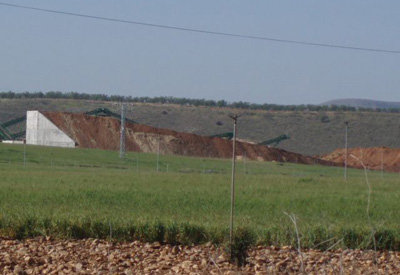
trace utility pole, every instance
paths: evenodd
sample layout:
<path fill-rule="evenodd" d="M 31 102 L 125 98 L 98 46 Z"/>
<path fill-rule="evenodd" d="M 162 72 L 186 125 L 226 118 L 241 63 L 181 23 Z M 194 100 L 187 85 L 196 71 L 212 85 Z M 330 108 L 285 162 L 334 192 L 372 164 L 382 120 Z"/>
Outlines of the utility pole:
<path fill-rule="evenodd" d="M 381 178 L 383 179 L 384 163 L 384 147 L 382 147 L 381 150 Z"/>
<path fill-rule="evenodd" d="M 139 152 L 137 152 L 136 157 L 136 170 L 138 174 L 139 172 Z"/>
<path fill-rule="evenodd" d="M 233 127 L 233 142 L 232 148 L 233 146 L 232 161 L 232 168 L 231 189 L 231 204 L 230 223 L 230 249 L 232 254 L 233 228 L 234 209 L 235 199 L 235 175 L 236 155 L 236 132 L 238 115 L 231 115 L 230 118 L 233 119 L 234 124 Z"/>
<path fill-rule="evenodd" d="M 157 154 L 157 158 L 156 171 L 159 172 L 159 168 L 160 152 L 160 135 L 158 135 L 158 139 Z"/>
<path fill-rule="evenodd" d="M 346 182 L 347 180 L 347 169 L 348 153 L 348 127 L 349 123 L 347 120 L 345 123 L 345 150 L 344 167 L 344 178 Z"/>
<path fill-rule="evenodd" d="M 247 156 L 245 151 L 243 155 L 244 169 L 244 173 L 246 176 L 247 172 L 246 161 Z"/>
<path fill-rule="evenodd" d="M 123 159 L 125 156 L 125 110 L 124 105 L 122 102 L 121 109 L 121 122 L 120 139 L 120 159 Z"/>
<path fill-rule="evenodd" d="M 26 139 L 23 140 L 24 148 L 23 161 L 24 169 L 26 166 Z"/>

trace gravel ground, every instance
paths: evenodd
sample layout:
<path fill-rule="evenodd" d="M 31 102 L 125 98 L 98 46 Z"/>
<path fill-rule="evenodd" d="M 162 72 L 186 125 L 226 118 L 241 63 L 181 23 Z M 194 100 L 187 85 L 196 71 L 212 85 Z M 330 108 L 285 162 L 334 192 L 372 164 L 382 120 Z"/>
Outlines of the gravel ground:
<path fill-rule="evenodd" d="M 93 239 L 79 240 L 54 240 L 43 238 L 36 238 L 22 241 L 14 240 L 0 239 L 0 273 L 5 274 L 136 274 L 277 274 L 297 274 L 303 272 L 309 274 L 360 274 L 400 274 L 400 252 L 385 251 L 337 250 L 328 252 L 313 250 L 302 250 L 302 256 L 294 249 L 290 247 L 256 247 L 249 251 L 248 265 L 240 268 L 230 264 L 222 249 L 209 244 L 197 246 L 181 246 L 161 245 L 157 243 L 143 243 L 139 242 L 123 243 L 113 243 L 102 240 Z"/>

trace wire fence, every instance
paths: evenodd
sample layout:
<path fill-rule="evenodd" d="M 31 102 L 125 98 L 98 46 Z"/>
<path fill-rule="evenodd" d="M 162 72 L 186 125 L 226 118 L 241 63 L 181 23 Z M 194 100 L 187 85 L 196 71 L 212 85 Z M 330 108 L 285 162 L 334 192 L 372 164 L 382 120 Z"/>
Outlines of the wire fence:
<path fill-rule="evenodd" d="M 96 150 L 68 149 L 42 148 L 31 146 L 0 146 L 0 169 L 5 176 L 8 167 L 18 170 L 30 172 L 36 170 L 61 172 L 56 178 L 58 182 L 63 175 L 84 172 L 88 174 L 102 174 L 106 171 L 128 172 L 130 176 L 136 174 L 182 175 L 188 181 L 195 178 L 190 175 L 205 175 L 201 178 L 215 177 L 223 181 L 228 185 L 231 172 L 230 160 L 225 160 L 209 158 L 197 158 L 129 152 L 124 159 L 119 159 L 118 152 Z M 328 189 L 334 184 L 339 188 L 345 189 L 356 182 L 358 190 L 363 190 L 362 184 L 365 179 L 365 192 L 369 201 L 365 201 L 367 217 L 365 224 L 370 230 L 368 234 L 376 235 L 382 228 L 373 223 L 379 215 L 373 207 L 377 207 L 377 199 L 374 195 L 374 188 L 388 179 L 390 183 L 398 184 L 398 174 L 388 174 L 381 171 L 371 172 L 365 166 L 363 170 L 348 169 L 348 182 L 343 181 L 343 168 L 314 165 L 302 165 L 289 163 L 251 161 L 245 157 L 237 161 L 237 172 L 241 193 L 238 194 L 239 198 L 246 192 L 246 186 L 256 180 L 259 185 L 252 185 L 254 194 L 265 192 L 277 192 L 278 197 L 283 192 L 291 192 L 286 185 L 280 189 L 273 190 L 263 187 L 270 186 L 273 180 L 281 182 L 292 181 L 292 187 L 300 192 L 303 185 L 312 194 L 300 199 L 300 203 L 293 204 L 289 201 L 281 215 L 284 219 L 286 215 L 295 227 L 302 223 L 309 203 L 311 211 L 319 211 L 318 207 L 312 206 L 313 188 L 326 183 Z M 318 230 L 330 230 L 318 226 L 319 221 L 315 221 L 314 231 L 306 232 L 301 228 L 295 228 L 295 234 L 291 238 L 303 238 L 304 243 L 316 245 Z M 352 239 L 352 233 L 356 239 L 351 241 L 344 239 L 345 243 L 357 242 L 358 238 L 366 231 L 355 231 L 344 226 L 345 232 L 338 238 L 333 238 L 330 234 L 320 233 L 324 236 L 331 236 L 332 241 L 327 242 L 330 247 L 346 236 Z M 381 237 L 389 238 L 392 233 L 396 236 L 385 244 L 383 239 L 371 238 L 371 243 L 376 240 L 379 247 L 390 247 L 400 242 L 400 236 L 391 228 Z M 360 210 L 359 216 L 365 215 L 365 208 L 359 206 L 365 202 L 359 200 L 354 202 Z M 239 207 L 250 207 L 252 202 L 239 200 Z M 275 234 L 281 238 L 289 238 L 284 236 L 285 232 L 273 231 L 267 234 Z M 279 201 L 271 202 L 271 209 L 279 207 Z M 246 218 L 257 224 L 256 219 L 249 214 Z M 290 193 L 291 199 L 299 200 L 296 194 Z M 362 237 L 363 243 L 368 242 L 368 237 Z M 318 242 L 327 241 L 320 236 Z M 357 194 L 345 193 L 346 197 Z M 343 198 L 350 202 L 352 197 Z M 384 203 L 381 196 L 378 202 Z M 306 198 L 310 198 L 310 201 L 301 201 Z M 325 194 L 329 200 L 331 194 Z M 321 213 L 321 219 L 327 219 Z M 334 181 L 329 181 L 325 178 L 334 179 Z M 339 190 L 329 189 L 337 193 Z M 129 181 L 129 176 L 124 178 Z M 304 215 L 298 214 L 299 210 Z M 389 188 L 386 184 L 383 188 Z M 382 191 L 380 196 L 386 192 Z M 334 209 L 336 205 L 331 205 Z"/>
<path fill-rule="evenodd" d="M 11 165 L 24 168 L 35 168 L 39 167 L 87 169 L 114 169 L 127 170 L 141 172 L 175 173 L 190 174 L 216 174 L 230 176 L 231 172 L 230 159 L 200 158 L 193 158 L 169 155 L 161 155 L 145 153 L 127 153 L 127 157 L 121 160 L 116 157 L 114 160 L 98 161 L 84 160 L 68 160 L 61 157 L 43 156 L 37 157 L 37 154 L 30 155 L 29 148 L 25 153 L 19 152 L 13 152 L 6 156 L 0 156 L 0 164 L 5 165 Z M 302 169 L 298 168 L 297 163 L 256 161 L 243 158 L 237 161 L 236 175 L 270 175 L 279 174 L 285 176 L 301 177 L 314 175 L 316 167 L 320 168 L 319 176 L 332 175 L 332 171 L 338 174 L 342 173 L 342 168 L 336 167 L 321 166 L 317 164 L 311 165 L 301 164 Z M 175 161 L 180 158 L 184 159 L 182 161 Z M 384 174 L 381 170 L 381 175 L 383 178 Z M 187 158 L 191 161 L 183 161 Z"/>

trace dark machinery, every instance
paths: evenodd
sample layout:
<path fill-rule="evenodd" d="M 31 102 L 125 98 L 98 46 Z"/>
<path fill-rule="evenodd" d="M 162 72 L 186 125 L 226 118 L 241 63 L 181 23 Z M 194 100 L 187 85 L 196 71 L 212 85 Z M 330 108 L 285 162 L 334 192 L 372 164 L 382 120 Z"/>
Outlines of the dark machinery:
<path fill-rule="evenodd" d="M 8 140 L 12 139 L 11 136 L 11 135 L 8 130 L 1 126 L 0 127 L 0 138 L 1 140 L 5 140 L 9 139 Z"/>
<path fill-rule="evenodd" d="M 278 145 L 280 143 L 285 140 L 290 139 L 290 137 L 288 135 L 284 134 L 275 138 L 264 141 L 258 144 L 261 145 L 268 146 L 272 146 L 274 147 Z"/>
<path fill-rule="evenodd" d="M 288 135 L 284 134 L 275 138 L 264 141 L 260 143 L 258 143 L 259 145 L 270 146 L 276 146 L 280 143 L 285 140 L 290 139 L 290 138 Z M 233 132 L 225 132 L 227 133 L 223 133 L 210 136 L 211 137 L 215 137 L 222 138 L 230 140 L 233 139 Z"/>
<path fill-rule="evenodd" d="M 223 133 L 210 136 L 211 137 L 216 137 L 220 138 L 229 139 L 229 140 L 233 139 L 233 132 L 226 132 L 228 133 Z"/>
<path fill-rule="evenodd" d="M 121 115 L 113 112 L 106 108 L 97 108 L 97 109 L 90 111 L 89 111 L 84 114 L 94 116 L 110 117 L 113 117 L 120 120 L 121 119 Z M 125 122 L 126 121 L 130 123 L 136 124 L 137 122 L 128 118 L 125 118 Z"/>
<path fill-rule="evenodd" d="M 11 127 L 24 122 L 26 121 L 26 115 L 18 118 L 16 118 L 11 120 L 0 124 L 0 139 L 3 140 L 14 140 L 22 138 L 25 136 L 25 130 L 18 132 L 15 133 L 11 132 L 10 127 Z"/>

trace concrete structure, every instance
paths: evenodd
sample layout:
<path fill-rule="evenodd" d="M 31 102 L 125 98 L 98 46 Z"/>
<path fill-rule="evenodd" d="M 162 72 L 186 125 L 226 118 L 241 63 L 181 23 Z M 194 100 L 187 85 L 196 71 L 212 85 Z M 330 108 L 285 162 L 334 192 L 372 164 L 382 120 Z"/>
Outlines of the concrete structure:
<path fill-rule="evenodd" d="M 75 147 L 75 141 L 73 140 L 62 131 L 52 122 L 48 118 L 38 111 L 27 111 L 26 130 L 26 144 L 35 145 L 49 146 L 62 147 L 68 147 L 72 148 Z"/>
<path fill-rule="evenodd" d="M 4 140 L 0 142 L 3 142 L 1 143 L 10 144 L 24 144 L 24 141 L 20 140 Z"/>

